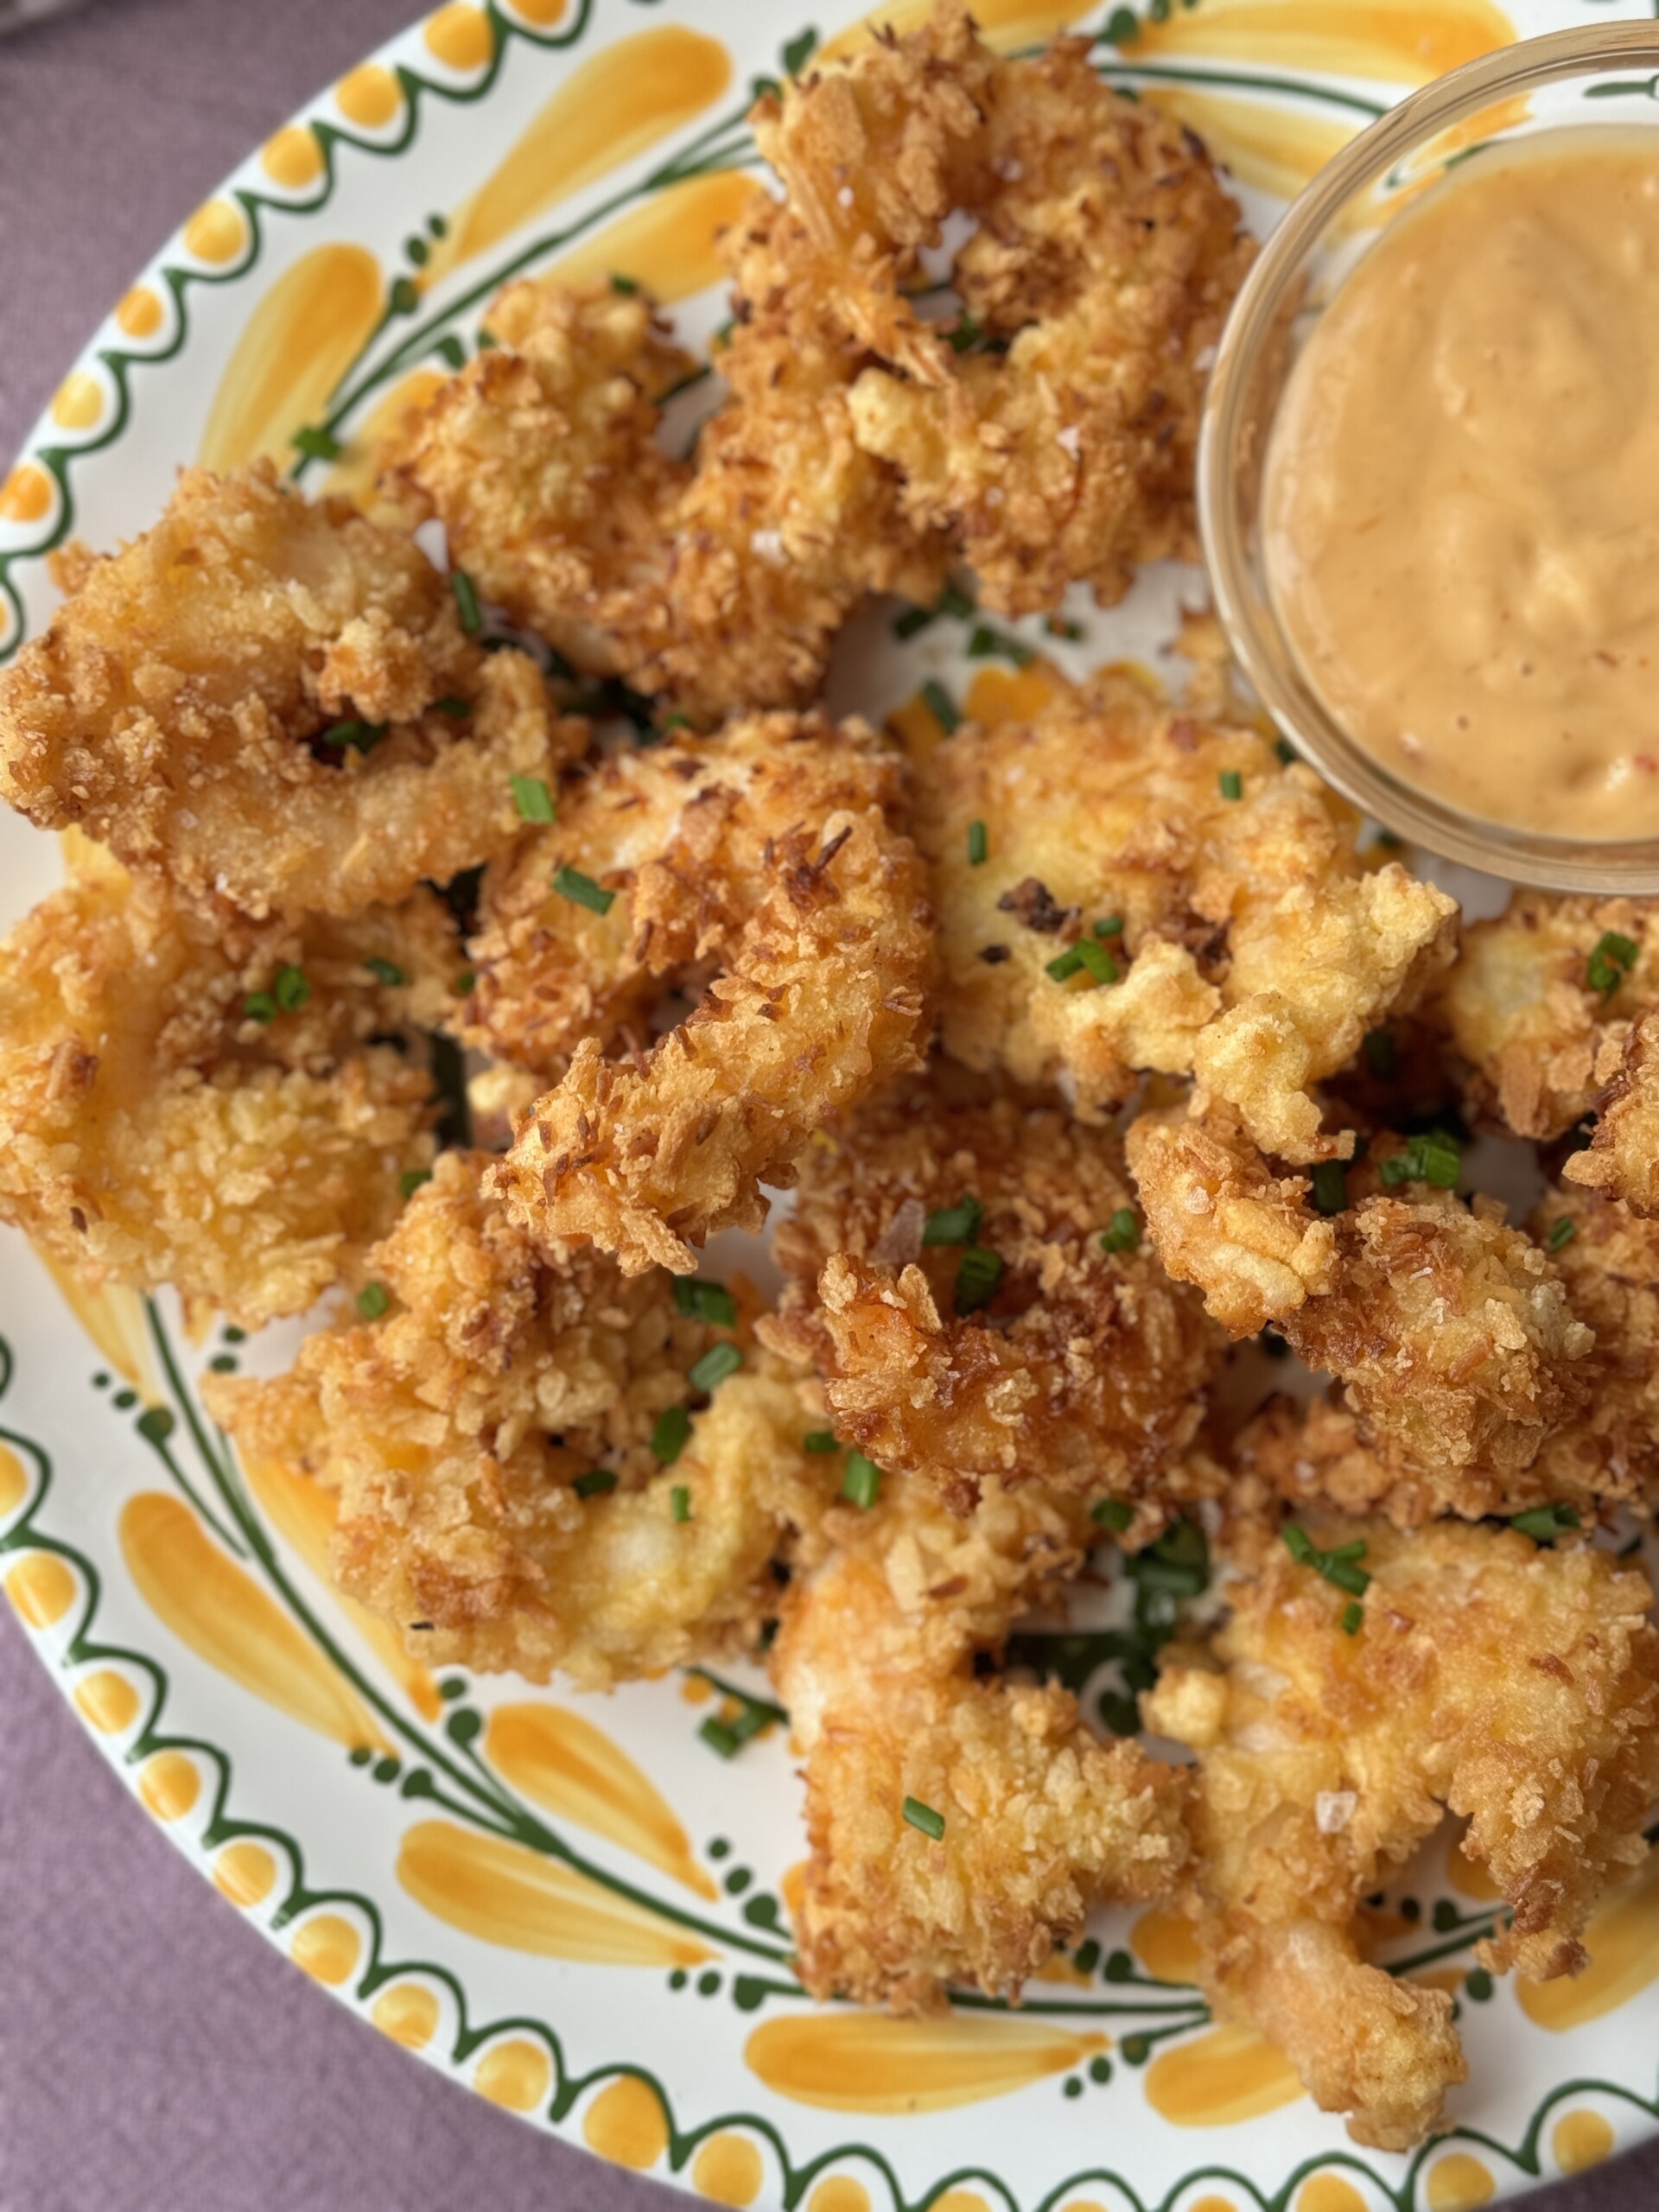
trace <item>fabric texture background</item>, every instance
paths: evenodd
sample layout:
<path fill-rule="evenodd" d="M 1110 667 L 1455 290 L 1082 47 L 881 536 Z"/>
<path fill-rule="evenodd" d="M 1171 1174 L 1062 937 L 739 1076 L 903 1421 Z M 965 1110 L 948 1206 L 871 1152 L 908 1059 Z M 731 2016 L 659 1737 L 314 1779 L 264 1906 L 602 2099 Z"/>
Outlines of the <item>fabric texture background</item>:
<path fill-rule="evenodd" d="M 32 1656 L 10 1611 L 0 1605 L 0 2212 L 417 2212 L 458 2204 L 596 2212 L 649 2212 L 666 2202 L 656 2186 L 552 2141 L 445 2081 L 359 2023 L 263 1942 L 179 1855 L 115 1780 Z M 0 42 L 0 460 L 10 456 L 86 337 L 141 264 L 235 162 L 312 93 L 418 12 L 407 0 L 98 0 L 73 16 L 27 25 Z M 1649 2212 L 1659 2201 L 1659 2145 L 1527 2202 L 1539 2212 Z"/>

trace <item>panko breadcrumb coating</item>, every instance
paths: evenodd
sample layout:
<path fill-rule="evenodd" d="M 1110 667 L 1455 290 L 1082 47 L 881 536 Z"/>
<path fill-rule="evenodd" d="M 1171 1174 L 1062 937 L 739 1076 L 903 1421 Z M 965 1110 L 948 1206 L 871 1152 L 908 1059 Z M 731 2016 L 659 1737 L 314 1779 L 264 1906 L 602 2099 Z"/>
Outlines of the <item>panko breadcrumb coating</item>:
<path fill-rule="evenodd" d="M 1515 892 L 1503 916 L 1468 925 L 1458 960 L 1440 988 L 1437 1002 L 1458 1051 L 1470 1065 L 1469 1102 L 1472 1112 L 1521 1137 L 1548 1141 L 1564 1135 L 1597 1104 L 1598 1095 L 1620 1075 L 1633 1020 L 1659 1006 L 1659 899 L 1598 899 L 1522 888 Z"/>
<path fill-rule="evenodd" d="M 998 60 L 979 40 L 961 0 L 944 0 L 916 30 L 879 35 L 842 65 L 818 67 L 756 106 L 754 132 L 810 238 L 830 308 L 879 357 L 854 384 L 849 407 L 857 442 L 902 474 L 905 513 L 918 528 L 947 533 L 978 574 L 982 604 L 1013 614 L 1054 607 L 1070 582 L 1087 582 L 1103 606 L 1122 598 L 1137 562 L 1194 551 L 1192 484 L 1203 365 L 1255 250 L 1202 145 L 1189 130 L 1106 87 L 1094 73 L 1090 38 L 1060 40 L 1036 56 Z M 963 315 L 954 326 L 925 320 L 906 296 L 918 249 L 937 247 L 953 213 L 976 222 L 950 270 Z"/>
<path fill-rule="evenodd" d="M 930 601 L 943 586 L 949 554 L 944 539 L 921 537 L 899 516 L 894 474 L 853 443 L 846 394 L 866 356 L 855 338 L 824 320 L 798 219 L 760 191 L 721 246 L 734 283 L 733 327 L 715 363 L 728 386 L 727 399 L 701 429 L 693 457 L 674 460 L 658 443 L 661 403 L 696 365 L 667 340 L 646 295 L 540 279 L 511 285 L 491 308 L 486 323 L 496 341 L 406 422 L 388 455 L 388 488 L 414 512 L 442 518 L 452 552 L 493 599 L 584 668 L 614 674 L 706 721 L 732 710 L 801 702 L 817 690 L 836 631 L 866 590 L 886 590 Z"/>
<path fill-rule="evenodd" d="M 1060 1082 L 1085 1116 L 1129 1096 L 1138 1070 L 1196 1075 L 1211 1096 L 1235 1105 L 1262 1146 L 1291 1160 L 1317 1160 L 1351 1141 L 1325 1135 L 1309 1088 L 1352 1058 L 1370 1027 L 1410 1002 L 1451 955 L 1457 906 L 1394 862 L 1368 872 L 1357 852 L 1357 817 L 1302 766 L 1286 766 L 1255 730 L 1202 724 L 1127 677 L 1108 673 L 1056 696 L 1033 721 L 962 728 L 916 767 L 916 837 L 931 864 L 943 960 L 943 1035 L 947 1050 L 970 1067 L 1001 1067 L 1021 1083 Z M 1078 945 L 1108 979 L 1080 963 L 1060 981 L 1048 969 Z M 986 857 L 975 860 L 974 824 L 982 825 Z"/>
<path fill-rule="evenodd" d="M 803 1157 L 796 1208 L 774 1242 L 787 1281 L 780 1317 L 760 1325 L 768 1344 L 817 1370 L 837 1433 L 886 1469 L 925 1474 L 958 1510 L 967 1510 L 984 1479 L 1042 1483 L 1084 1495 L 1140 1496 L 1195 1434 L 1224 1343 L 1191 1292 L 1173 1284 L 1141 1235 L 1119 1138 L 1054 1109 L 996 1092 L 956 1100 L 938 1076 L 860 1109 L 845 1125 L 818 1138 Z M 996 1275 L 982 1304 L 969 1278 L 976 1265 Z M 976 1217 L 950 1222 L 968 1200 Z"/>
<path fill-rule="evenodd" d="M 1567 1180 L 1619 1199 L 1635 1213 L 1646 1217 L 1659 1216 L 1659 1015 L 1647 1014 L 1631 1025 L 1620 1071 L 1596 1102 L 1598 1117 L 1589 1146 L 1567 1157 L 1560 1171 Z"/>
<path fill-rule="evenodd" d="M 87 1280 L 175 1287 L 247 1326 L 308 1308 L 335 1281 L 354 1276 L 367 1246 L 390 1230 L 401 1205 L 400 1177 L 425 1167 L 433 1152 L 430 1081 L 393 1039 L 444 1017 L 460 954 L 452 923 L 431 893 L 344 922 L 252 924 L 179 906 L 156 883 L 99 861 L 40 904 L 0 947 L 0 1214 Z"/>
<path fill-rule="evenodd" d="M 1659 1503 L 1659 1222 L 1635 1216 L 1622 1205 L 1591 1192 L 1560 1191 L 1549 1193 L 1528 1225 L 1532 1234 L 1552 1255 L 1575 1313 L 1595 1333 L 1594 1372 L 1590 1402 L 1582 1415 L 1548 1439 L 1534 1469 L 1534 1479 L 1548 1497 L 1573 1500 L 1590 1494 Z"/>
<path fill-rule="evenodd" d="M 1235 1123 L 1215 1115 L 1196 1120 L 1145 1116 L 1129 1131 L 1128 1156 L 1153 1241 L 1172 1275 L 1202 1288 L 1209 1311 L 1238 1336 L 1274 1323 L 1307 1365 L 1338 1376 L 1365 1439 L 1401 1464 L 1389 1507 L 1410 1519 L 1445 1510 L 1478 1516 L 1541 1502 L 1529 1472 L 1548 1438 L 1586 1409 L 1597 1382 L 1593 1332 L 1574 1312 L 1559 1270 L 1541 1247 L 1504 1222 L 1503 1207 L 1478 1195 L 1468 1207 L 1452 1192 L 1415 1179 L 1386 1189 L 1377 1170 L 1402 1150 L 1399 1139 L 1375 1138 L 1364 1166 L 1347 1171 L 1346 1205 L 1328 1217 L 1315 1211 L 1305 1175 L 1276 1176 Z M 1619 1488 L 1608 1470 L 1597 1469 L 1594 1490 Z"/>
<path fill-rule="evenodd" d="M 442 881 L 506 846 L 519 826 L 511 779 L 548 776 L 588 743 L 584 722 L 555 719 L 537 665 L 520 652 L 486 653 L 461 630 L 449 587 L 410 537 L 374 525 L 343 500 L 308 501 L 263 461 L 235 475 L 187 469 L 162 520 L 118 554 L 98 560 L 79 547 L 59 557 L 55 575 L 70 595 L 48 627 L 0 672 L 0 795 L 43 829 L 79 825 L 129 864 L 164 872 L 178 893 L 201 901 L 221 898 L 252 917 L 308 911 L 344 917 L 404 899 L 423 878 Z"/>
<path fill-rule="evenodd" d="M 823 1522 L 830 1555 L 790 1586 L 769 1663 L 804 1762 L 810 1858 L 797 1923 L 797 1970 L 812 1994 L 886 2004 L 899 2013 L 944 2011 L 947 1982 L 972 1981 L 988 1993 L 1014 1996 L 1058 1942 L 1074 1938 L 1094 1903 L 1144 1901 L 1168 1891 L 1185 1857 L 1185 1777 L 1123 1738 L 1103 1744 L 1083 1726 L 1068 1692 L 976 1680 L 973 1654 L 999 1644 L 1017 1612 L 1078 1565 L 1087 1524 L 1079 1506 L 1046 1497 L 1039 1484 L 1010 1492 L 988 1479 L 970 1520 L 950 1515 L 928 1483 L 889 1475 L 874 1507 L 836 1506 Z M 937 1840 L 903 1819 L 906 1797 L 943 1817 Z"/>
<path fill-rule="evenodd" d="M 917 1065 L 934 948 L 919 858 L 890 823 L 900 794 L 900 765 L 862 724 L 776 715 L 734 723 L 717 740 L 664 744 L 617 772 L 654 814 L 661 833 L 654 861 L 631 842 L 627 810 L 613 804 L 619 785 L 601 776 L 589 786 L 596 824 L 572 806 L 584 853 L 609 834 L 620 869 L 614 879 L 631 939 L 626 950 L 602 938 L 600 957 L 664 975 L 703 963 L 715 976 L 692 1015 L 643 1052 L 608 1059 L 599 1037 L 582 1035 L 565 1077 L 531 1109 L 491 1187 L 550 1252 L 593 1245 L 615 1254 L 628 1274 L 658 1263 L 683 1274 L 694 1265 L 692 1245 L 723 1226 L 759 1227 L 766 1212 L 759 1182 L 787 1183 L 810 1131 L 874 1087 Z M 551 863 L 569 822 L 542 839 Z"/>
<path fill-rule="evenodd" d="M 1198 1925 L 1203 1986 L 1221 2013 L 1249 2022 L 1290 2056 L 1321 2109 L 1346 2113 L 1354 2139 L 1387 2149 L 1408 2149 L 1438 2125 L 1445 2088 L 1466 2076 L 1447 1997 L 1363 1963 L 1357 1908 L 1438 1825 L 1443 1808 L 1470 1821 L 1463 1852 L 1485 1866 L 1514 1919 L 1477 1948 L 1484 1964 L 1538 1980 L 1572 1972 L 1585 1962 L 1580 1936 L 1604 1885 L 1643 1858 L 1643 1822 L 1659 1783 L 1656 1701 L 1659 1654 L 1646 1578 L 1586 1546 L 1541 1548 L 1522 1535 L 1445 1522 L 1404 1535 L 1383 1522 L 1313 1512 L 1297 1520 L 1320 1553 L 1357 1543 L 1370 1587 L 1354 1599 L 1264 1532 L 1255 1571 L 1229 1586 L 1233 1612 L 1208 1653 L 1173 1649 L 1142 1709 L 1147 1724 L 1198 1753 L 1198 1789 L 1187 1905 Z M 1351 1635 L 1341 1624 L 1351 1605 L 1363 1616 Z"/>
<path fill-rule="evenodd" d="M 772 1566 L 794 1529 L 816 1521 L 830 1476 L 800 1445 L 809 1421 L 793 1386 L 765 1365 L 721 1380 L 672 1465 L 660 1465 L 651 1443 L 664 1412 L 691 1402 L 688 1371 L 716 1337 L 707 1324 L 677 1312 L 668 1277 L 622 1278 L 613 1262 L 590 1252 L 552 1270 L 479 1190 L 485 1155 L 448 1152 L 371 1264 L 394 1303 L 381 1319 L 308 1338 L 292 1372 L 273 1382 L 207 1378 L 212 1409 L 246 1452 L 296 1465 L 340 1495 L 333 1563 L 341 1587 L 403 1630 L 416 1657 L 548 1681 L 556 1669 L 587 1688 L 601 1688 L 721 1649 L 752 1647 L 779 1598 Z M 583 1496 L 573 1484 L 600 1468 L 615 1478 L 612 1491 Z M 685 1490 L 685 1518 L 675 1516 L 675 1489 Z"/>

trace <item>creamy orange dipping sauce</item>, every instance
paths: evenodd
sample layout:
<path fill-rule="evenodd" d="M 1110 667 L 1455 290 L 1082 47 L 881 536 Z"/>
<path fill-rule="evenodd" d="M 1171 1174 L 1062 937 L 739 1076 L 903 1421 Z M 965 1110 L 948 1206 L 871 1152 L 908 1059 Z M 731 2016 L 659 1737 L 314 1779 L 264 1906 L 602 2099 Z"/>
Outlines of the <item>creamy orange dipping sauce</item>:
<path fill-rule="evenodd" d="M 1264 508 L 1267 570 L 1278 613 L 1310 682 L 1335 721 L 1395 774 L 1470 815 L 1564 836 L 1609 841 L 1659 835 L 1659 129 L 1561 129 L 1470 158 L 1395 220 L 1338 290 L 1294 365 L 1269 445 Z"/>

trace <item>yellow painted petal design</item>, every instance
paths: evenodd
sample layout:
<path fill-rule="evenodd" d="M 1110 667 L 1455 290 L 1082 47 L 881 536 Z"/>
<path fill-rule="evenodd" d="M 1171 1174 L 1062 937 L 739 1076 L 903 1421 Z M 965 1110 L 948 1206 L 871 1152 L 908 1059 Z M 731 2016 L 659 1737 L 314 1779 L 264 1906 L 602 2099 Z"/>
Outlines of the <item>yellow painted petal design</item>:
<path fill-rule="evenodd" d="M 1338 118 L 1247 99 L 1161 86 L 1142 87 L 1142 98 L 1198 133 L 1213 155 L 1243 182 L 1287 200 L 1295 198 L 1307 183 L 1362 127 L 1363 118 Z"/>
<path fill-rule="evenodd" d="M 291 1717 L 351 1748 L 392 1749 L 362 1700 L 336 1669 L 263 1590 L 210 1538 L 199 1518 L 183 1503 L 165 1493 L 144 1492 L 133 1497 L 123 1510 L 118 1531 L 128 1570 L 146 1604 L 172 1632 L 215 1669 Z"/>
<path fill-rule="evenodd" d="M 588 1878 L 523 1847 L 435 1820 L 418 1823 L 404 1834 L 397 1865 L 397 1878 L 407 1892 L 436 1916 L 467 1933 L 506 1948 L 589 1963 L 690 1968 L 715 1956 L 701 1941 L 646 1909 L 614 1895 Z"/>
<path fill-rule="evenodd" d="M 1155 1909 L 1143 1915 L 1135 1923 L 1130 1937 L 1132 1949 L 1150 1974 L 1166 1981 L 1189 1984 L 1197 1980 L 1198 1955 L 1194 1923 L 1181 1914 Z"/>
<path fill-rule="evenodd" d="M 575 1822 L 636 1853 L 711 1901 L 718 1897 L 717 1886 L 695 1859 L 685 1830 L 665 1801 L 637 1765 L 595 1725 L 572 1711 L 537 1701 L 500 1707 L 490 1716 L 485 1742 L 486 1755 L 498 1771 L 520 1793 L 560 1818 Z"/>
<path fill-rule="evenodd" d="M 1271 2112 L 1306 2094 L 1300 2079 L 1284 2056 L 1251 2028 L 1227 2024 L 1160 2053 L 1147 2069 L 1144 2084 L 1147 2101 L 1160 2114 L 1177 2126 L 1209 2126 L 1232 2125 Z"/>
<path fill-rule="evenodd" d="M 1005 52 L 1058 35 L 1090 12 L 1089 0 L 975 0 L 972 14 L 985 41 L 997 51 Z M 878 27 L 889 27 L 902 34 L 918 29 L 932 11 L 932 0 L 887 0 L 866 16 L 828 41 L 817 58 L 827 60 L 841 59 L 861 48 Z"/>
<path fill-rule="evenodd" d="M 318 1576 L 334 1586 L 327 1554 L 339 1510 L 337 1496 L 308 1477 L 276 1461 L 245 1459 L 244 1470 L 251 1487 L 274 1525 Z M 410 1656 L 395 1629 L 363 1606 L 336 1592 L 335 1600 L 425 1719 L 436 1719 L 442 1704 L 429 1671 Z"/>
<path fill-rule="evenodd" d="M 1204 57 L 1279 66 L 1305 75 L 1317 73 L 1414 86 L 1513 41 L 1516 31 L 1509 18 L 1489 0 L 1200 0 L 1198 6 L 1174 8 L 1161 24 L 1145 20 L 1128 54 L 1135 62 L 1173 56 Z"/>
<path fill-rule="evenodd" d="M 715 40 L 680 25 L 660 25 L 619 41 L 566 76 L 482 188 L 453 213 L 445 238 L 436 244 L 422 276 L 429 284 L 695 118 L 725 92 L 732 79 L 731 58 Z"/>
<path fill-rule="evenodd" d="M 347 497 L 366 512 L 374 504 L 381 448 L 407 414 L 425 404 L 448 380 L 447 372 L 431 368 L 417 369 L 395 385 L 354 427 L 342 444 L 341 454 L 330 469 L 321 486 L 326 493 Z"/>
<path fill-rule="evenodd" d="M 1542 1983 L 1517 1983 L 1516 1993 L 1522 2010 L 1536 2024 L 1555 2032 L 1566 2032 L 1624 2005 L 1659 1976 L 1659 1855 L 1650 1855 L 1637 1878 L 1608 1900 L 1593 1916 L 1584 1937 L 1590 1961 L 1579 1974 Z"/>
<path fill-rule="evenodd" d="M 1058 670 L 1039 659 L 1017 671 L 988 665 L 977 672 L 970 682 L 963 702 L 964 715 L 991 728 L 1030 718 L 1070 688 Z"/>
<path fill-rule="evenodd" d="M 162 1395 L 154 1367 L 143 1296 L 130 1287 L 107 1283 L 95 1288 L 88 1286 L 76 1272 L 37 1244 L 35 1249 L 65 1300 L 103 1358 L 136 1390 L 147 1406 L 161 1403 Z"/>
<path fill-rule="evenodd" d="M 718 281 L 722 272 L 715 245 L 719 232 L 740 219 L 746 205 L 759 188 L 752 179 L 737 171 L 717 171 L 660 191 L 552 264 L 547 274 L 564 283 L 577 283 L 619 271 L 629 276 L 666 304 L 688 296 Z"/>
<path fill-rule="evenodd" d="M 385 292 L 376 257 L 360 245 L 334 243 L 317 247 L 289 268 L 270 288 L 251 315 L 219 384 L 198 450 L 200 462 L 217 470 L 238 467 L 264 455 L 283 466 L 292 459 L 291 439 L 295 431 L 322 413 L 330 393 L 363 346 L 379 317 Z"/>
<path fill-rule="evenodd" d="M 974 2103 L 1014 2092 L 1046 2076 L 1066 2071 L 1109 2044 L 1101 2032 L 1075 2033 L 1046 2024 L 985 2015 L 913 2020 L 834 2012 L 779 2017 L 755 2029 L 745 2049 L 746 2063 L 770 2089 L 795 2101 L 824 2108 L 881 2114 L 913 2113 Z"/>

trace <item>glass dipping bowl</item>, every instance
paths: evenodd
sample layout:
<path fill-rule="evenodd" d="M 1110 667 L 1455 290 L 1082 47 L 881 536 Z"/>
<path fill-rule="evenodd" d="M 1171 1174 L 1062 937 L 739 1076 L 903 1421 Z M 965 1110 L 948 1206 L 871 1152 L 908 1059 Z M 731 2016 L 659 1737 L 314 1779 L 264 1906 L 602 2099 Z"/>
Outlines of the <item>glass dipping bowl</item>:
<path fill-rule="evenodd" d="M 1659 836 L 1630 842 L 1560 837 L 1476 818 L 1400 779 L 1336 722 L 1306 677 L 1271 597 L 1262 538 L 1265 463 L 1275 416 L 1292 367 L 1325 306 L 1393 219 L 1476 146 L 1508 143 L 1560 125 L 1651 130 L 1659 162 L 1659 20 L 1591 24 L 1535 38 L 1468 63 L 1405 99 L 1340 152 L 1299 196 L 1263 248 L 1236 302 L 1220 341 L 1205 403 L 1198 461 L 1198 512 L 1204 552 L 1217 611 L 1244 671 L 1295 750 L 1344 795 L 1405 839 L 1448 858 L 1517 882 L 1615 894 L 1659 892 Z"/>

